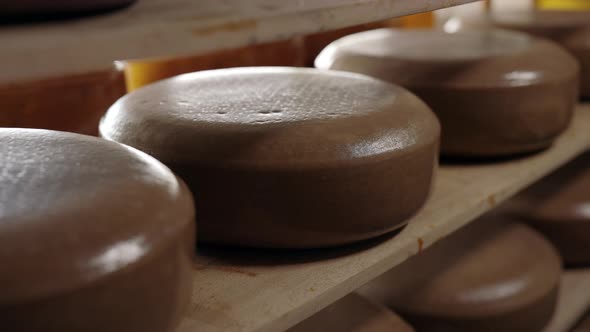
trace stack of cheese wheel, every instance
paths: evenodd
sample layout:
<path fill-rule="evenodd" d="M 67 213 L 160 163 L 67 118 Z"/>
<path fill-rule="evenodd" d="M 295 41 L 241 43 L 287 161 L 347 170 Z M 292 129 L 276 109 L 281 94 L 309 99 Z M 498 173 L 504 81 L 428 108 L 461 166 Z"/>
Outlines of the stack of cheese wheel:
<path fill-rule="evenodd" d="M 100 132 L 102 136 L 143 150 L 167 164 L 188 183 L 198 204 L 199 238 L 202 242 L 261 247 L 320 247 L 338 245 L 374 237 L 401 227 L 423 204 L 428 194 L 438 155 L 439 123 L 425 104 L 404 89 L 363 75 L 303 68 L 269 67 L 252 67 L 206 71 L 183 75 L 155 83 L 126 95 L 110 109 L 101 123 Z"/>
<path fill-rule="evenodd" d="M 573 265 L 590 265 L 590 251 L 588 247 L 590 240 L 590 154 L 585 154 L 541 181 L 530 188 L 517 198 L 519 202 L 516 213 L 523 220 L 528 222 L 544 234 L 559 250 L 566 264 Z"/>
<path fill-rule="evenodd" d="M 2 331 L 53 332 L 93 332 L 118 331 L 171 332 L 176 325 L 191 293 L 192 283 L 190 278 L 195 236 L 194 209 L 191 194 L 169 169 L 153 158 L 135 149 L 89 136 L 47 130 L 1 128 L 0 133 L 0 247 L 0 285 L 0 319 Z"/>
<path fill-rule="evenodd" d="M 579 66 L 574 58 L 552 42 L 530 37 L 522 33 L 491 30 L 449 34 L 441 31 L 380 29 L 356 34 L 342 38 L 329 45 L 316 59 L 316 68 L 342 70 L 366 74 L 406 87 L 424 100 L 438 116 L 442 125 L 442 153 L 447 156 L 464 157 L 499 157 L 535 151 L 547 147 L 568 126 L 577 97 L 577 87 Z"/>
<path fill-rule="evenodd" d="M 398 316 L 391 311 L 355 293 L 352 293 L 287 331 L 288 332 L 327 332 L 331 331 L 338 332 L 415 332 L 412 328 Z"/>
<path fill-rule="evenodd" d="M 103 70 L 82 74 L 67 75 L 33 80 L 16 73 L 14 77 L 8 74 L 0 78 L 0 104 L 2 111 L 0 115 L 0 127 L 13 127 L 49 129 L 93 135 L 98 134 L 98 123 L 108 108 L 125 93 L 123 73 L 113 65 Z"/>
<path fill-rule="evenodd" d="M 416 330 L 421 332 L 442 331 L 448 332 L 471 331 L 538 332 L 547 324 L 555 308 L 561 272 L 560 259 L 553 247 L 540 235 L 526 226 L 491 218 L 465 227 L 446 240 L 439 242 L 432 247 L 370 283 L 361 289 L 361 293 L 380 301 L 403 315 Z"/>
<path fill-rule="evenodd" d="M 580 93 L 582 97 L 590 98 L 590 11 L 544 11 L 537 11 L 498 13 L 491 16 L 491 21 L 493 25 L 503 28 L 519 30 L 540 37 L 548 38 L 553 40 L 565 47 L 570 53 L 574 55 L 581 65 Z"/>

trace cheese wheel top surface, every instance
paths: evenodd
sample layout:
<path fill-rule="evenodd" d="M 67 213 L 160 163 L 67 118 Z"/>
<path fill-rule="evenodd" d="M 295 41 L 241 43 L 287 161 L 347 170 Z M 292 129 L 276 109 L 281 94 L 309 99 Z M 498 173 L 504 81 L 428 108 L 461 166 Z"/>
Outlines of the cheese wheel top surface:
<path fill-rule="evenodd" d="M 343 70 L 367 74 L 371 76 L 412 88 L 444 85 L 450 87 L 466 89 L 528 86 L 567 81 L 576 76 L 579 68 L 575 59 L 565 51 L 553 43 L 517 32 L 491 29 L 451 33 L 435 30 L 411 30 L 379 29 L 347 36 L 332 43 L 321 52 L 315 62 L 317 68 Z"/>
<path fill-rule="evenodd" d="M 2 268 L 0 279 L 3 289 L 0 295 L 0 304 L 48 296 L 94 282 L 111 274 L 129 269 L 175 241 L 194 221 L 194 209 L 191 196 L 184 184 L 180 183 L 169 169 L 148 155 L 129 147 L 88 136 L 46 130 L 2 128 L 0 132 L 0 264 Z"/>
<path fill-rule="evenodd" d="M 398 306 L 410 312 L 445 317 L 467 318 L 499 314 L 521 309 L 544 298 L 558 285 L 561 269 L 561 261 L 554 248 L 540 235 L 528 227 L 521 224 L 509 224 L 497 230 L 488 228 L 486 236 L 478 235 L 480 241 L 470 240 L 471 244 L 463 248 L 463 252 L 413 293 L 396 300 Z"/>
<path fill-rule="evenodd" d="M 156 156 L 166 163 L 189 163 L 197 160 L 203 164 L 224 162 L 226 164 L 287 166 L 331 165 L 344 161 L 384 158 L 432 143 L 438 139 L 439 126 L 435 117 L 424 103 L 402 88 L 361 75 L 341 72 L 321 71 L 314 69 L 276 67 L 257 67 L 205 71 L 182 75 L 150 85 L 129 94 L 113 105 L 101 122 L 100 131 L 103 137 L 131 145 Z"/>
<path fill-rule="evenodd" d="M 413 332 L 414 330 L 396 314 L 381 306 L 374 303 L 358 294 L 352 293 L 324 309 L 287 331 L 288 332 L 320 332 L 327 331 L 350 332 Z"/>
<path fill-rule="evenodd" d="M 431 30 L 410 30 L 378 29 L 344 37 L 334 43 L 334 47 L 340 51 L 349 50 L 353 52 L 361 52 L 367 56 L 401 58 L 419 61 L 445 61 L 478 59 L 486 57 L 508 55 L 523 51 L 530 46 L 531 39 L 523 34 L 517 34 L 499 30 L 490 31 L 484 35 L 477 32 L 472 32 L 453 34 Z"/>

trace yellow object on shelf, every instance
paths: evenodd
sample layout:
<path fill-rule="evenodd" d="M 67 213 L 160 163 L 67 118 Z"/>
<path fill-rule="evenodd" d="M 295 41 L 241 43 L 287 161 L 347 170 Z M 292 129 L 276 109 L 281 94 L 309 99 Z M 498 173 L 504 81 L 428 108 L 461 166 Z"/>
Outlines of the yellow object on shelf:
<path fill-rule="evenodd" d="M 590 10 L 590 0 L 536 0 L 536 8 L 544 10 L 544 9 L 551 10 Z"/>
<path fill-rule="evenodd" d="M 406 16 L 401 18 L 403 28 L 430 28 L 434 26 L 435 17 L 431 11 L 426 13 L 418 14 Z"/>
<path fill-rule="evenodd" d="M 151 60 L 136 60 L 124 62 L 124 68 L 127 91 L 129 92 L 156 81 L 180 74 L 203 70 L 247 66 L 299 66 L 303 65 L 304 58 L 302 41 L 299 37 L 289 40 L 248 46 L 240 48 L 220 51 L 209 54 L 175 58 Z"/>

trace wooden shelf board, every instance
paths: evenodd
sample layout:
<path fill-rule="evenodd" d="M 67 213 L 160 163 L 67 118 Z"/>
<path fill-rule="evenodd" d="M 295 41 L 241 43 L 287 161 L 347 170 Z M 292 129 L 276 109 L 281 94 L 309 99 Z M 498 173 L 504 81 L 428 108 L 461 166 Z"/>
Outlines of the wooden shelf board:
<path fill-rule="evenodd" d="M 574 269 L 565 271 L 562 277 L 558 302 L 555 314 L 547 327 L 542 332 L 562 332 L 571 330 L 585 312 L 590 308 L 590 269 Z"/>
<path fill-rule="evenodd" d="M 578 107 L 571 126 L 550 149 L 528 157 L 495 163 L 464 165 L 444 165 L 438 172 L 432 194 L 426 205 L 401 232 L 364 243 L 337 249 L 297 251 L 267 251 L 209 248 L 202 250 L 197 259 L 194 276 L 194 291 L 191 305 L 177 332 L 228 331 L 282 331 L 309 316 L 463 226 L 506 199 L 578 155 L 590 147 L 590 104 Z"/>
<path fill-rule="evenodd" d="M 257 43 L 288 39 L 293 36 L 360 24 L 472 2 L 477 0 L 331 0 L 305 1 L 245 0 L 141 0 L 131 7 L 114 13 L 63 22 L 6 26 L 0 26 L 0 73 L 0 83 L 4 83 L 99 70 L 111 65 L 112 61 L 139 58 L 190 55 L 221 49 L 240 47 Z"/>

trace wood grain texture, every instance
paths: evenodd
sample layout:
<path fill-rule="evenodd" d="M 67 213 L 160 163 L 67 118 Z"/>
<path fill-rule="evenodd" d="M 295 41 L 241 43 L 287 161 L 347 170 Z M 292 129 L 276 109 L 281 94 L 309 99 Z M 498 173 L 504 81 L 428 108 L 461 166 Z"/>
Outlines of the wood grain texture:
<path fill-rule="evenodd" d="M 350 26 L 472 2 L 476 0 L 332 0 L 310 1 L 240 0 L 142 0 L 129 8 L 109 14 L 69 21 L 0 27 L 0 71 L 2 75 L 0 83 L 4 83 L 77 73 L 82 73 L 107 67 L 114 60 L 191 55 L 267 42 L 287 39 L 293 36 Z"/>
<path fill-rule="evenodd" d="M 411 219 L 409 225 L 400 232 L 356 245 L 327 250 L 280 251 L 247 250 L 214 248 L 201 248 L 195 268 L 192 304 L 177 332 L 216 331 L 281 331 L 295 324 L 316 312 L 458 229 L 573 158 L 590 147 L 590 105 L 583 105 L 578 108 L 571 126 L 552 147 L 540 153 L 516 159 L 491 163 L 445 165 L 439 170 L 431 196 L 423 209 Z"/>

